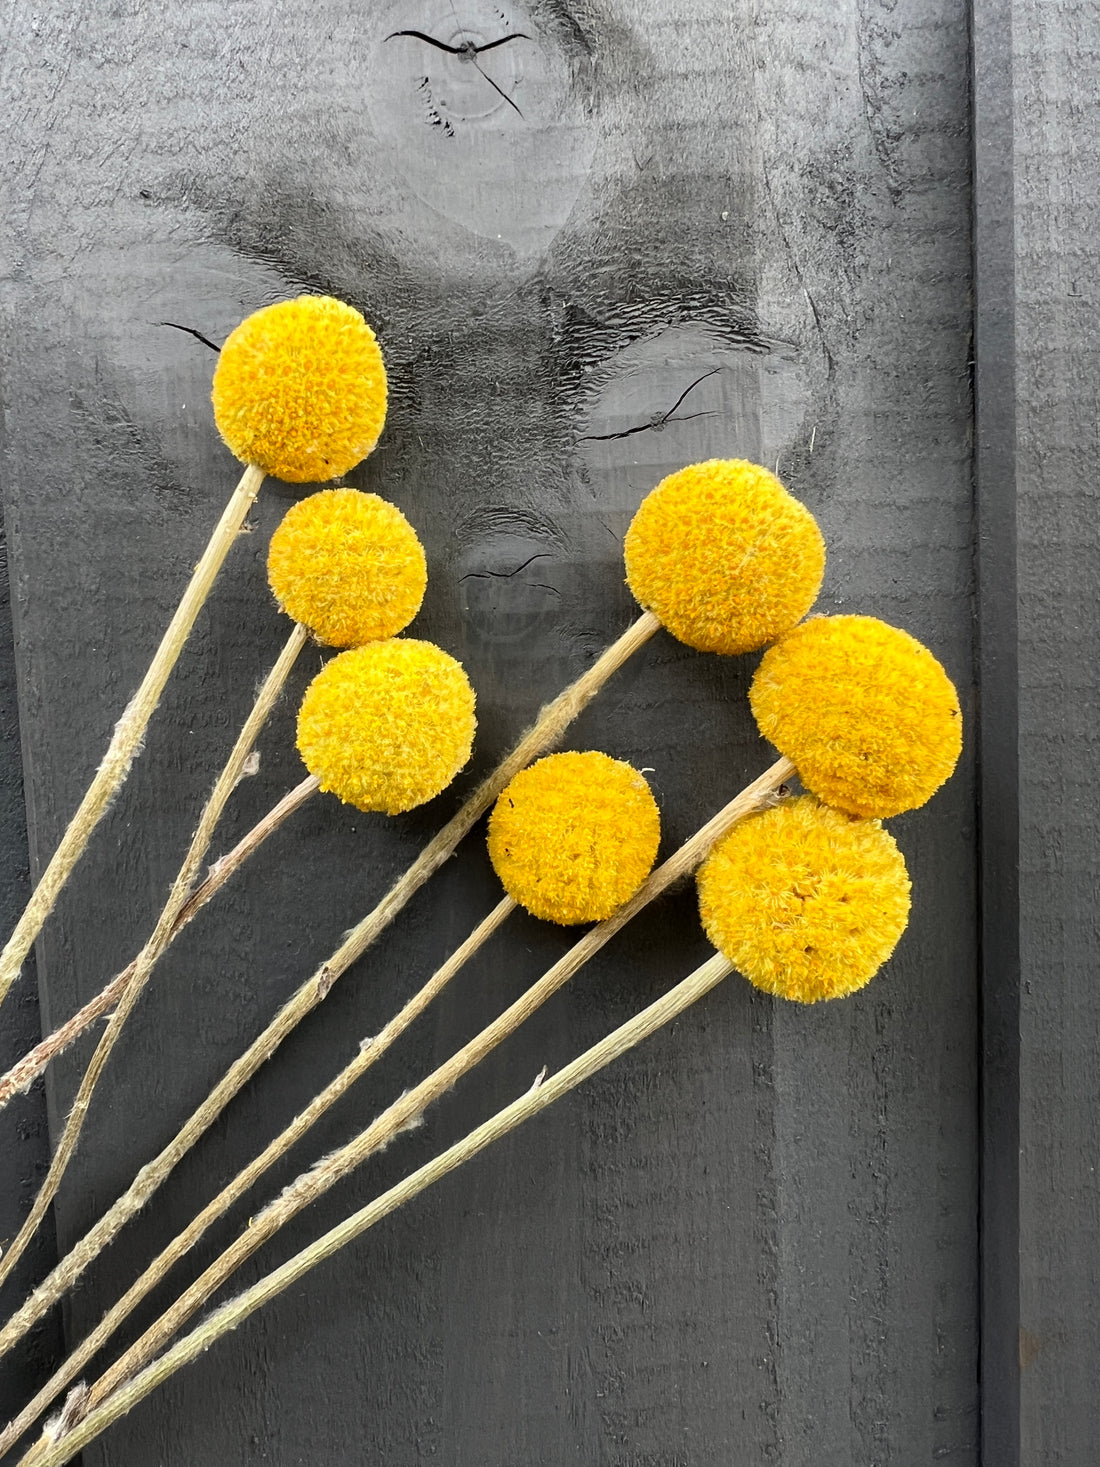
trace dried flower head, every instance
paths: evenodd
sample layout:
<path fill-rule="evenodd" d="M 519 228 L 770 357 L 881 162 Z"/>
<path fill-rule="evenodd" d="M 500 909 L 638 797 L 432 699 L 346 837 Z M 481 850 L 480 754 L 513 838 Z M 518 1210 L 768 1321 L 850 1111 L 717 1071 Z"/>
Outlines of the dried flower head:
<path fill-rule="evenodd" d="M 821 803 L 813 796 L 800 796 L 744 821 L 720 842 L 698 873 L 701 920 L 710 940 L 754 986 L 781 997 L 805 1003 L 844 996 L 864 986 L 891 955 L 908 921 L 911 887 L 904 860 L 894 841 L 877 820 L 860 819 Z"/>
<path fill-rule="evenodd" d="M 433 644 L 410 638 L 369 643 L 334 657 L 306 690 L 298 717 L 298 749 L 309 771 L 320 779 L 320 788 L 361 809 L 396 814 L 426 802 L 445 788 L 469 759 L 475 729 L 474 694 L 461 664 Z"/>
<path fill-rule="evenodd" d="M 750 703 L 761 733 L 797 766 L 802 782 L 825 802 L 862 816 L 887 817 L 924 804 L 952 773 L 961 751 L 962 721 L 956 689 L 932 653 L 908 633 L 868 616 L 816 617 L 791 631 L 764 655 L 750 688 Z"/>
<path fill-rule="evenodd" d="M 427 579 L 425 554 L 415 532 L 398 508 L 375 495 L 348 488 L 319 491 L 291 507 L 272 537 L 268 557 L 268 582 L 282 609 L 328 645 L 345 648 L 396 635 L 413 619 L 421 605 Z"/>
<path fill-rule="evenodd" d="M 653 867 L 659 843 L 660 822 L 657 804 L 644 777 L 628 764 L 598 752 L 551 754 L 518 774 L 499 797 L 489 820 L 488 846 L 492 863 L 508 894 L 536 917 L 565 925 L 604 920 L 636 892 Z"/>
<path fill-rule="evenodd" d="M 358 310 L 329 297 L 303 296 L 258 310 L 235 328 L 221 350 L 213 381 L 213 401 L 216 424 L 230 451 L 240 460 L 288 482 L 326 482 L 338 477 L 359 463 L 376 446 L 386 416 L 387 386 L 383 358 L 374 334 Z"/>
<path fill-rule="evenodd" d="M 675 638 L 701 651 L 736 654 L 758 649 L 788 630 L 808 612 L 820 589 L 825 563 L 825 542 L 811 513 L 766 469 L 743 460 L 713 460 L 686 467 L 663 480 L 642 502 L 628 530 L 624 546 L 627 582 L 638 603 L 655 614 Z"/>

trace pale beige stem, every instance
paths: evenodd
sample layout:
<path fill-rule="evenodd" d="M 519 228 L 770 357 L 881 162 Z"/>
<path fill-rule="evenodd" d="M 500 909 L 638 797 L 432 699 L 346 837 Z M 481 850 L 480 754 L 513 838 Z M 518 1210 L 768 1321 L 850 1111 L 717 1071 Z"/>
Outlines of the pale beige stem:
<path fill-rule="evenodd" d="M 102 1249 L 141 1208 L 232 1099 L 297 1026 L 326 997 L 339 977 L 357 960 L 426 881 L 444 863 L 514 775 L 559 740 L 566 729 L 616 670 L 660 628 L 657 618 L 647 611 L 573 684 L 542 710 L 536 723 L 512 751 L 480 785 L 370 913 L 353 928 L 336 952 L 299 988 L 260 1035 L 227 1072 L 165 1148 L 140 1171 L 129 1188 L 76 1245 L 0 1331 L 0 1356 L 17 1343 L 42 1314 L 60 1299 Z"/>
<path fill-rule="evenodd" d="M 109 802 L 125 780 L 164 687 L 219 570 L 263 482 L 264 472 L 252 466 L 246 468 L 194 571 L 189 584 L 139 688 L 116 725 L 107 752 L 0 957 L 0 1002 L 18 975 L 23 962 Z"/>
<path fill-rule="evenodd" d="M 0 1109 L 17 1095 L 26 1091 L 47 1066 L 99 1018 L 113 1008 L 133 976 L 137 962 L 136 958 L 74 1015 L 36 1045 L 0 1078 Z M 267 837 L 275 832 L 320 786 L 317 776 L 308 776 L 290 791 L 229 851 L 211 866 L 206 877 L 181 909 L 171 932 L 172 941 Z"/>
<path fill-rule="evenodd" d="M 217 824 L 241 776 L 258 737 L 309 634 L 303 626 L 297 623 L 259 692 L 225 764 L 202 811 L 186 855 L 153 932 L 136 959 L 130 979 L 86 1069 L 44 1181 L 20 1231 L 0 1261 L 0 1284 L 9 1275 L 46 1213 L 77 1146 L 95 1087 L 124 1025 L 149 980 L 155 965 L 171 942 L 180 917 L 205 858 Z"/>
<path fill-rule="evenodd" d="M 484 944 L 516 905 L 506 896 L 376 1036 L 364 1041 L 354 1059 L 251 1163 L 239 1173 L 153 1261 L 133 1285 L 0 1436 L 1 1458 L 99 1351 L 138 1304 L 200 1239 L 209 1226 L 227 1211 L 277 1161 L 288 1152 L 343 1094 L 347 1092 L 374 1064 Z"/>
<path fill-rule="evenodd" d="M 545 1002 L 640 911 L 676 881 L 694 871 L 715 844 L 732 826 L 770 801 L 784 781 L 792 777 L 795 767 L 784 757 L 737 796 L 647 879 L 636 895 L 608 919 L 589 930 L 571 949 L 497 1018 L 418 1085 L 406 1091 L 366 1129 L 290 1183 L 276 1200 L 250 1221 L 246 1229 L 92 1387 L 85 1406 L 94 1407 L 157 1354 L 184 1323 L 266 1240 L 336 1183 L 418 1121 L 423 1112 L 525 1022 Z"/>
<path fill-rule="evenodd" d="M 48 1434 L 22 1459 L 18 1467 L 59 1467 L 171 1376 L 248 1318 L 251 1314 L 387 1216 L 551 1104 L 680 1015 L 733 971 L 728 959 L 716 954 L 654 1003 L 459 1141 L 217 1310 L 146 1369 L 118 1388 L 65 1436 Z"/>

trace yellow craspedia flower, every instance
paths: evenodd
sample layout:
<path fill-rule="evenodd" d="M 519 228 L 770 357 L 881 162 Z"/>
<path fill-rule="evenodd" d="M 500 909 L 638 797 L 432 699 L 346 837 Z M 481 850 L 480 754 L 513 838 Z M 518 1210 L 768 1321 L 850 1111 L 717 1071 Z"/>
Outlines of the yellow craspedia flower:
<path fill-rule="evenodd" d="M 635 598 L 681 641 L 701 651 L 738 654 L 761 648 L 797 623 L 809 611 L 820 589 L 825 565 L 825 542 L 811 513 L 768 470 L 743 460 L 713 460 L 686 467 L 663 480 L 642 502 L 628 530 L 624 546 L 627 582 Z"/>
<path fill-rule="evenodd" d="M 399 509 L 376 495 L 342 487 L 313 494 L 290 508 L 272 537 L 268 557 L 269 584 L 282 609 L 328 645 L 347 648 L 395 635 L 409 624 L 421 606 L 427 579 L 425 553 L 414 530 Z"/>
<path fill-rule="evenodd" d="M 962 719 L 956 690 L 934 655 L 910 634 L 869 616 L 845 615 L 814 618 L 791 631 L 764 655 L 750 689 L 750 703 L 762 735 L 797 765 L 801 781 L 825 802 L 862 816 L 887 817 L 924 804 L 952 773 L 961 751 Z"/>
<path fill-rule="evenodd" d="M 660 825 L 658 806 L 644 777 L 628 764 L 596 751 L 550 755 L 518 774 L 498 798 L 489 821 L 488 844 L 491 861 L 508 894 L 536 917 L 566 925 L 606 919 L 637 891 L 653 867 L 659 843 Z"/>
<path fill-rule="evenodd" d="M 426 802 L 445 788 L 469 759 L 475 729 L 474 694 L 461 664 L 433 644 L 413 639 L 394 639 L 365 645 L 334 657 L 314 679 L 305 693 L 298 717 L 297 747 L 309 771 L 320 779 L 320 787 L 362 810 L 396 814 Z"/>
<path fill-rule="evenodd" d="M 911 888 L 905 862 L 894 841 L 877 820 L 864 820 L 820 803 L 812 796 L 802 796 L 741 822 L 718 844 L 698 874 L 701 919 L 709 939 L 754 986 L 781 997 L 805 1003 L 844 996 L 864 986 L 891 955 L 908 921 Z"/>
<path fill-rule="evenodd" d="M 214 375 L 212 396 L 217 427 L 230 450 L 240 460 L 288 482 L 326 482 L 352 469 L 375 447 L 386 415 L 387 385 L 383 360 L 375 335 L 360 313 L 344 303 L 328 297 L 304 296 L 257 310 L 234 329 L 222 349 Z"/>

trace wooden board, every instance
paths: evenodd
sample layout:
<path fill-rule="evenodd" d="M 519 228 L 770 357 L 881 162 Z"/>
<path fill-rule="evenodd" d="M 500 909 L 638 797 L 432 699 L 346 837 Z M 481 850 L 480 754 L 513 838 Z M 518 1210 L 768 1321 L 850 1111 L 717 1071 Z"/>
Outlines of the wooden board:
<path fill-rule="evenodd" d="M 1096 287 L 1100 248 L 1096 181 L 1100 174 L 1100 127 L 1088 102 L 1100 46 L 1100 16 L 1087 4 L 1055 9 L 1013 5 L 1015 123 L 1014 180 L 1016 227 L 1015 324 L 1020 807 L 1019 1324 L 1021 1461 L 1088 1462 L 1100 1454 L 1100 1413 L 1092 1385 L 1100 1352 L 1100 1326 L 1094 1308 L 1100 1197 L 1096 1168 L 1100 1082 L 1100 999 L 1097 992 L 1097 796 L 1093 777 L 1100 692 L 1100 612 L 1097 605 L 1097 383 L 1100 360 Z"/>
<path fill-rule="evenodd" d="M 110 16 L 17 8 L 4 74 L 26 140 L 5 220 L 16 265 L 4 285 L 10 332 L 3 469 L 15 573 L 22 726 L 34 861 L 51 852 L 236 473 L 209 418 L 210 351 L 170 321 L 219 341 L 247 310 L 305 288 L 348 297 L 379 326 L 395 388 L 384 445 L 350 480 L 399 502 L 426 542 L 432 581 L 416 630 L 464 658 L 481 700 L 474 778 L 630 618 L 619 545 L 634 504 L 666 471 L 715 452 L 763 458 L 819 516 L 831 551 L 822 609 L 876 612 L 928 641 L 957 680 L 972 719 L 968 14 L 959 0 L 923 0 L 909 7 L 793 3 L 483 4 L 244 4 Z M 976 1461 L 977 1154 L 974 786 L 970 759 L 932 806 L 893 823 L 915 877 L 914 923 L 890 969 L 853 1001 L 802 1011 L 757 996 L 740 981 L 289 1293 L 85 1453 L 88 1463 L 360 1462 L 681 1464 Z M 461 797 L 459 788 L 420 813 L 387 823 L 320 800 L 278 837 L 171 953 L 112 1062 L 56 1216 L 62 1247 L 82 1232 Z M 46 1023 L 94 992 L 148 930 L 216 764 L 286 632 L 263 587 L 265 543 L 292 493 L 269 487 L 171 684 L 140 761 L 38 949 Z M 480 841 L 475 837 L 240 1099 L 73 1297 L 65 1328 L 77 1340 L 159 1246 L 353 1051 L 497 897 Z M 660 637 L 578 722 L 570 746 L 603 748 L 652 769 L 670 849 L 767 760 L 744 701 L 754 659 L 706 659 Z M 248 1272 L 266 1268 L 686 972 L 705 951 L 687 890 L 660 904 L 416 1132 L 302 1218 Z M 566 935 L 519 919 L 292 1162 L 312 1161 L 483 1022 L 566 945 Z M 225 845 L 300 774 L 291 744 L 294 698 L 319 659 L 311 653 L 226 821 Z M 392 31 L 480 41 L 523 32 L 477 66 Z M 51 1076 L 55 1124 L 79 1076 L 80 1050 Z M 179 1276 L 185 1280 L 231 1233 L 219 1229 Z M 692 382 L 709 372 L 674 423 L 659 421 Z"/>
<path fill-rule="evenodd" d="M 979 887 L 982 1043 L 981 1152 L 981 1346 L 982 1460 L 1013 1467 L 1021 1462 L 1020 1369 L 1020 962 L 1019 657 L 1018 634 L 1015 305 L 1014 118 L 1011 0 L 978 0 L 974 8 L 973 45 L 974 58 L 975 428 L 976 549 L 981 707 L 979 738 Z"/>

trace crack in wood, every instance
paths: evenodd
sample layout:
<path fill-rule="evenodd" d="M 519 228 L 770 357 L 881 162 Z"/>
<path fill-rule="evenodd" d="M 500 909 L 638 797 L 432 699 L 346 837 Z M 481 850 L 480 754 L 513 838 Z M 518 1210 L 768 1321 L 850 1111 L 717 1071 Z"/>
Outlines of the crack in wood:
<path fill-rule="evenodd" d="M 465 573 L 459 580 L 463 581 L 470 578 L 493 578 L 512 579 L 536 560 L 542 558 L 550 558 L 550 552 L 536 552 L 513 570 L 509 572 L 493 571 L 489 570 Z"/>
<path fill-rule="evenodd" d="M 155 322 L 158 326 L 176 329 L 191 335 L 215 352 L 220 353 L 221 348 L 196 329 L 169 321 Z"/>
<path fill-rule="evenodd" d="M 386 42 L 399 37 L 416 38 L 454 56 L 472 60 L 511 41 L 519 39 L 531 40 L 532 38 L 524 33 L 511 33 L 479 46 L 474 41 L 466 41 L 460 46 L 452 46 L 418 30 L 407 29 L 396 31 L 384 38 Z"/>
<path fill-rule="evenodd" d="M 704 373 L 687 387 L 665 413 L 655 415 L 646 423 L 612 433 L 582 435 L 579 441 L 609 441 L 622 439 L 640 433 L 650 431 L 659 431 L 671 422 L 684 422 L 701 417 L 719 415 L 713 410 L 706 410 L 681 416 L 675 417 L 676 410 L 693 390 L 708 378 L 721 371 L 718 366 Z"/>

